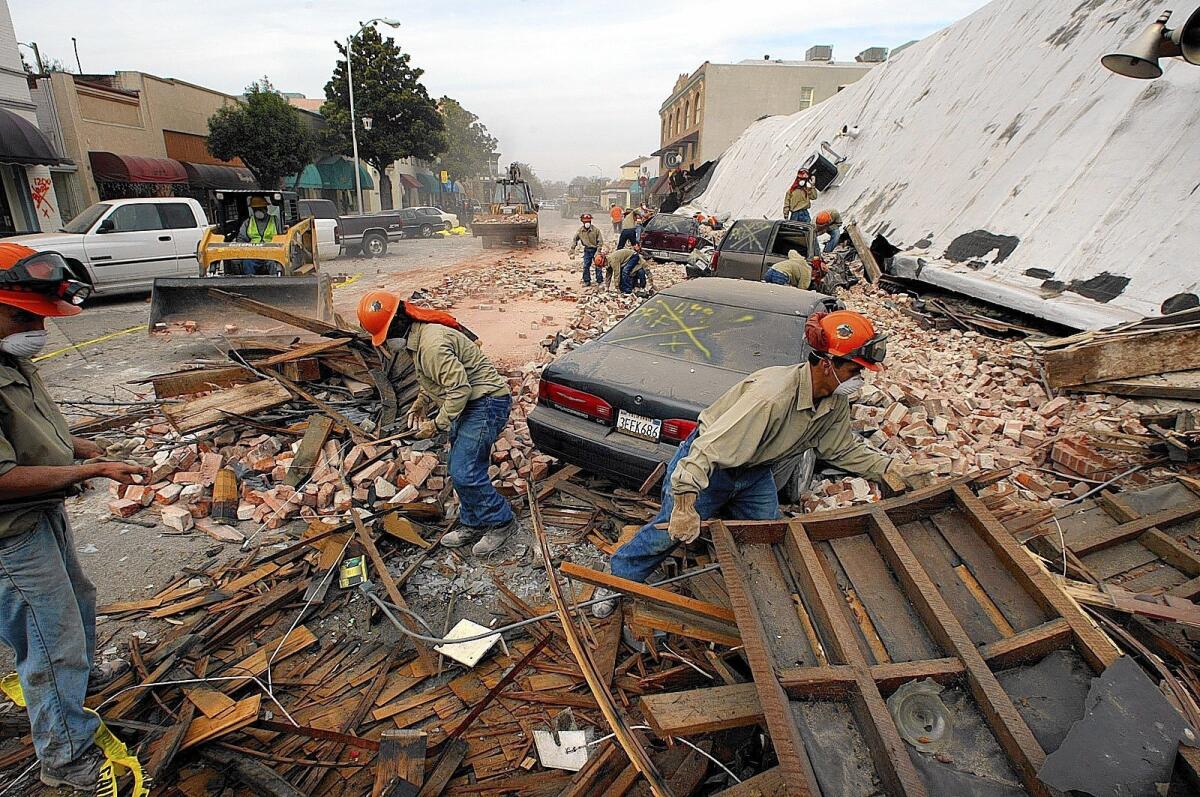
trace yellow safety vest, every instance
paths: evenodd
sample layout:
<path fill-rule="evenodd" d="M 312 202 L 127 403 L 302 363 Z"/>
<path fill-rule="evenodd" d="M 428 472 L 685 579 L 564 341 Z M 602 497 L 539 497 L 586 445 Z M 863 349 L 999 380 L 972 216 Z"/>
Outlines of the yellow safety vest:
<path fill-rule="evenodd" d="M 272 241 L 277 231 L 275 225 L 275 221 L 273 216 L 268 215 L 266 227 L 260 231 L 256 229 L 257 220 L 252 216 L 248 219 L 247 226 L 247 233 L 250 243 L 255 244 L 259 244 Z"/>

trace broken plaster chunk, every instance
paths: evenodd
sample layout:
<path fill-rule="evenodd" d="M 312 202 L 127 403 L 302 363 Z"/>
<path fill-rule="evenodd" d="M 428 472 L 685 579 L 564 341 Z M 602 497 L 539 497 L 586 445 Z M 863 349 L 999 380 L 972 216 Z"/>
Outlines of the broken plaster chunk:
<path fill-rule="evenodd" d="M 457 643 L 452 642 L 436 646 L 436 651 L 470 668 L 474 667 L 501 638 L 499 632 L 467 642 Z M 444 638 L 449 640 L 474 637 L 489 632 L 488 628 L 467 619 L 461 619 Z"/>

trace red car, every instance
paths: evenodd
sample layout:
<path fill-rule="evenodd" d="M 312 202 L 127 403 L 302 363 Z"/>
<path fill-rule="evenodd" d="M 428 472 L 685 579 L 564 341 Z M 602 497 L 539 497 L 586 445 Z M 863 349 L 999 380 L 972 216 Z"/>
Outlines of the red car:
<path fill-rule="evenodd" d="M 660 213 L 653 216 L 644 227 L 641 238 L 642 249 L 644 254 L 656 260 L 687 263 L 689 256 L 700 241 L 698 225 L 693 218 L 681 215 Z"/>

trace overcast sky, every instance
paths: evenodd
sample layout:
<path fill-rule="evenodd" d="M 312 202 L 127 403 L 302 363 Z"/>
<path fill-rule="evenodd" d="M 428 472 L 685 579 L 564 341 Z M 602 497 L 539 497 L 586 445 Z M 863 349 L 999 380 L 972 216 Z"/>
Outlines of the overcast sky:
<path fill-rule="evenodd" d="M 43 55 L 74 64 L 71 37 L 77 37 L 80 62 L 85 72 L 139 71 L 181 79 L 234 94 L 265 73 L 279 89 L 321 98 L 336 56 L 333 40 L 353 33 L 361 20 L 393 16 L 404 24 L 391 34 L 426 73 L 423 80 L 433 98 L 449 94 L 479 116 L 501 143 L 502 161 L 527 161 L 545 178 L 568 179 L 577 174 L 615 174 L 620 163 L 658 149 L 659 109 L 680 73 L 692 73 L 703 61 L 728 62 L 770 54 L 773 58 L 800 59 L 812 44 L 831 44 L 838 60 L 848 60 L 870 45 L 893 47 L 935 31 L 985 5 L 984 0 L 927 0 L 902 4 L 880 0 L 689 0 L 599 0 L 589 3 L 518 0 L 425 2 L 324 1 L 262 2 L 124 0 L 117 4 L 92 0 L 8 0 L 19 41 L 38 43 Z"/>

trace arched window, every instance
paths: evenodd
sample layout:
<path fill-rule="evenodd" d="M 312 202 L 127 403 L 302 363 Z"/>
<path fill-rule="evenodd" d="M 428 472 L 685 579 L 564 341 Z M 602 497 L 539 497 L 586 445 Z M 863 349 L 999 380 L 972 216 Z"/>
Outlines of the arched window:
<path fill-rule="evenodd" d="M 702 121 L 701 93 L 698 89 L 694 98 L 694 120 L 697 125 Z"/>
<path fill-rule="evenodd" d="M 691 105 L 690 100 L 685 100 L 683 111 L 684 125 L 684 129 L 690 128 L 692 124 L 691 111 Z"/>

